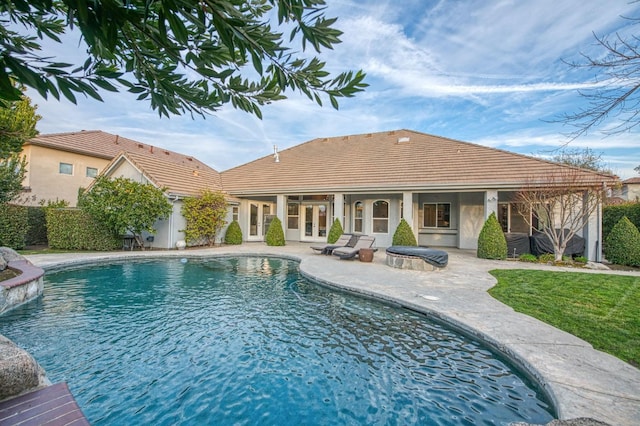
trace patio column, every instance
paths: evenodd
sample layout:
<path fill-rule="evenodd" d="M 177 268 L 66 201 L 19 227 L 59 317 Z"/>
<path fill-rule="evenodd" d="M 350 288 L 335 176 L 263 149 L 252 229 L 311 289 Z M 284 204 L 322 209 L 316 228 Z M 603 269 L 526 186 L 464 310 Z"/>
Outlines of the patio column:
<path fill-rule="evenodd" d="M 584 256 L 589 260 L 598 262 L 602 260 L 602 230 L 601 226 L 602 220 L 602 203 L 600 202 L 594 212 L 592 212 L 585 224 L 582 235 L 585 240 L 585 251 Z M 589 205 L 589 192 L 585 191 L 583 194 L 583 210 Z M 587 214 L 587 211 L 583 211 L 582 214 Z"/>
<path fill-rule="evenodd" d="M 403 203 L 402 216 L 410 226 L 413 230 L 414 227 L 413 218 L 413 192 L 403 192 Z"/>
<path fill-rule="evenodd" d="M 287 203 L 287 199 L 286 195 L 276 195 L 276 215 L 280 220 L 283 225 L 283 227 L 286 231 L 286 223 Z"/>
<path fill-rule="evenodd" d="M 484 218 L 486 222 L 491 213 L 498 214 L 498 192 L 495 190 L 485 190 L 484 205 L 484 213 L 485 217 Z"/>
<path fill-rule="evenodd" d="M 329 228 L 335 219 L 339 219 L 341 224 L 344 230 L 345 223 L 344 225 L 344 195 L 341 193 L 334 193 L 333 196 L 334 200 L 333 201 L 333 218 L 332 223 L 328 224 Z"/>

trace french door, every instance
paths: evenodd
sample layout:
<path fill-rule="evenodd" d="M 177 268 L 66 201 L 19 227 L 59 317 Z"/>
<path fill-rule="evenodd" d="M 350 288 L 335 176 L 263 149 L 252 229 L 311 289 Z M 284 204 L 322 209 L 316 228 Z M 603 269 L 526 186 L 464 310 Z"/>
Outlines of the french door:
<path fill-rule="evenodd" d="M 309 204 L 303 205 L 302 214 L 302 219 L 303 225 L 301 240 L 306 241 L 326 241 L 328 231 L 327 227 L 328 217 L 328 204 L 323 203 L 321 204 Z"/>
<path fill-rule="evenodd" d="M 249 205 L 249 234 L 247 239 L 251 241 L 262 241 L 274 216 L 272 213 L 272 205 L 267 203 L 261 203 L 251 202 Z"/>

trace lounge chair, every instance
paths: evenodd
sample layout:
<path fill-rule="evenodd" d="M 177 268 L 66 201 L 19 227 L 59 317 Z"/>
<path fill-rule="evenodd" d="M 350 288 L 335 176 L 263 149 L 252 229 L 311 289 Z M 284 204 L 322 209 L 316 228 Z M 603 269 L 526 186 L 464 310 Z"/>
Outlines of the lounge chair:
<path fill-rule="evenodd" d="M 342 247 L 353 247 L 356 243 L 358 238 L 356 235 L 348 234 L 342 234 L 337 241 L 331 244 L 315 245 L 311 246 L 311 249 L 321 254 L 330 255 L 334 249 Z"/>
<path fill-rule="evenodd" d="M 373 248 L 375 241 L 375 237 L 365 235 L 360 237 L 359 237 L 356 243 L 353 247 L 345 247 L 337 248 L 333 250 L 332 254 L 337 256 L 341 259 L 351 259 L 359 254 L 360 249 L 367 248 Z"/>

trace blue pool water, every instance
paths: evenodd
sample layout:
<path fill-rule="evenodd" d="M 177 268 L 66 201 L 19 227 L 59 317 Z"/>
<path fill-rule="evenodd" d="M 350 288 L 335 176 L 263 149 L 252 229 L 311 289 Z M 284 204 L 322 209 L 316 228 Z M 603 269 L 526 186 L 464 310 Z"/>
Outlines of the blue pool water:
<path fill-rule="evenodd" d="M 514 421 L 546 423 L 554 418 L 543 396 L 507 363 L 478 342 L 454 332 L 417 313 L 319 286 L 300 277 L 295 261 L 270 258 L 241 257 L 200 260 L 170 259 L 102 265 L 47 274 L 44 297 L 0 317 L 0 332 L 33 354 L 53 382 L 67 381 L 86 416 L 93 425 L 284 425 L 507 424 Z"/>

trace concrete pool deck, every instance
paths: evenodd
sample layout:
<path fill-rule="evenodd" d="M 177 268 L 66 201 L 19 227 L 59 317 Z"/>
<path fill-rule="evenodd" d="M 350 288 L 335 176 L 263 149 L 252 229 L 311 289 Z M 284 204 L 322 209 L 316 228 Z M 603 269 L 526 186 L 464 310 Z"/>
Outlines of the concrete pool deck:
<path fill-rule="evenodd" d="M 590 418 L 614 425 L 640 425 L 640 370 L 608 354 L 595 350 L 585 341 L 520 313 L 492 298 L 487 292 L 497 281 L 487 272 L 493 269 L 542 269 L 558 271 L 578 271 L 575 269 L 508 261 L 494 261 L 477 259 L 474 251 L 449 249 L 449 265 L 445 270 L 430 272 L 395 269 L 385 265 L 385 254 L 383 250 L 376 252 L 373 263 L 363 263 L 356 260 L 340 260 L 336 257 L 314 254 L 309 244 L 291 243 L 283 247 L 269 247 L 262 243 L 246 243 L 241 245 L 182 251 L 159 251 L 29 255 L 25 257 L 35 265 L 49 271 L 76 265 L 119 259 L 166 256 L 177 257 L 194 257 L 224 255 L 280 255 L 300 260 L 300 270 L 303 275 L 320 283 L 393 302 L 444 321 L 469 334 L 485 341 L 511 358 L 539 382 L 553 400 L 559 419 Z M 610 273 L 640 277 L 639 272 L 597 271 L 585 270 L 590 273 Z"/>

